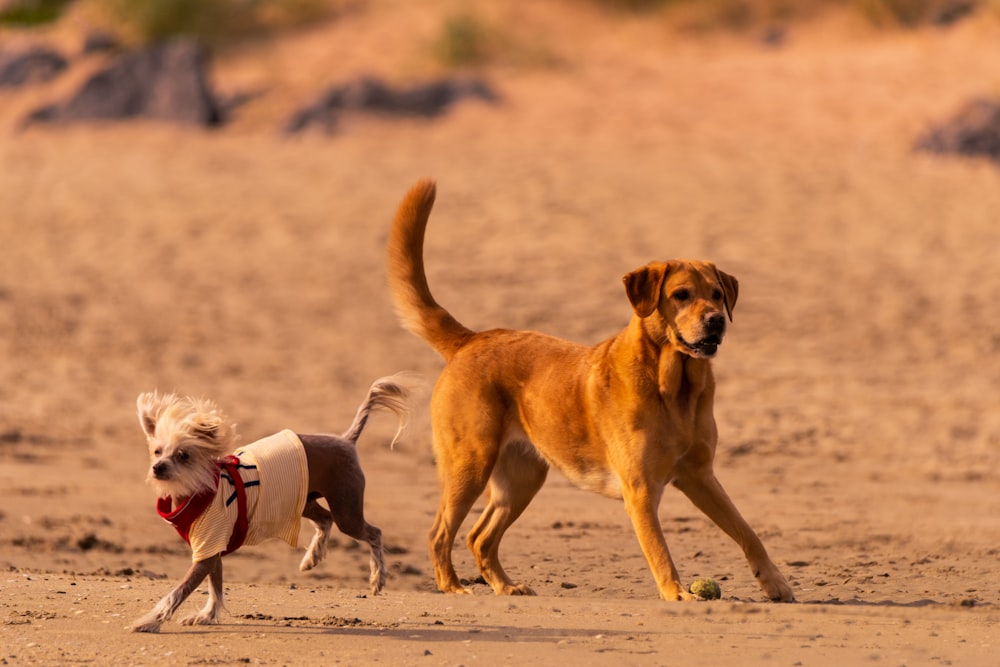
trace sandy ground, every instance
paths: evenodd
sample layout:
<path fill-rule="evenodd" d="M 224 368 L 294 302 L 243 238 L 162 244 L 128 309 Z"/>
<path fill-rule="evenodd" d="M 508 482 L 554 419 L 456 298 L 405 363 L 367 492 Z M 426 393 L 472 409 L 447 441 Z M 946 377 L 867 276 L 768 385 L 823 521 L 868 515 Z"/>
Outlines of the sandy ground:
<path fill-rule="evenodd" d="M 986 162 L 913 153 L 916 135 L 972 97 L 1000 93 L 1000 24 L 983 16 L 950 29 L 877 34 L 838 18 L 791 28 L 781 48 L 765 46 L 753 34 L 678 37 L 655 18 L 623 19 L 541 2 L 511 20 L 513 2 L 488 5 L 490 20 L 506 26 L 517 55 L 480 71 L 503 96 L 496 106 L 471 101 L 435 122 L 347 118 L 333 136 L 281 137 L 282 122 L 323 88 L 368 72 L 402 84 L 436 74 L 427 46 L 450 4 L 378 2 L 326 25 L 221 57 L 213 75 L 220 91 L 259 93 L 226 128 L 211 133 L 146 123 L 14 131 L 22 112 L 70 87 L 69 79 L 0 96 L 0 664 L 499 664 L 569 660 L 569 664 L 994 665 L 1000 641 L 1000 409 L 1000 168 Z M 438 497 L 424 393 L 405 438 L 391 451 L 392 419 L 376 418 L 359 445 L 368 480 L 367 517 L 384 530 L 392 573 L 384 596 L 365 598 L 367 556 L 352 540 L 336 535 L 329 561 L 308 575 L 296 570 L 301 554 L 280 543 L 245 549 L 227 558 L 228 614 L 220 626 L 194 629 L 168 624 L 161 635 L 133 635 L 124 628 L 173 586 L 189 565 L 185 544 L 154 513 L 134 404 L 137 393 L 156 388 L 213 397 L 234 416 L 248 441 L 287 426 L 303 432 L 343 430 L 374 377 L 414 369 L 432 382 L 442 365 L 433 351 L 398 327 L 384 281 L 384 245 L 391 214 L 408 185 L 423 175 L 439 179 L 439 198 L 428 233 L 428 277 L 437 298 L 468 326 L 530 328 L 593 344 L 616 333 L 630 315 L 619 278 L 652 258 L 709 258 L 741 280 L 734 324 L 717 360 L 718 475 L 796 589 L 797 605 L 765 603 L 737 547 L 675 491 L 663 498 L 661 519 L 683 580 L 711 576 L 723 584 L 721 602 L 661 603 L 621 504 L 577 490 L 556 473 L 504 541 L 505 568 L 540 593 L 536 598 L 499 598 L 473 582 L 474 596 L 437 595 L 424 544 Z M 471 581 L 478 573 L 461 545 L 455 567 Z"/>

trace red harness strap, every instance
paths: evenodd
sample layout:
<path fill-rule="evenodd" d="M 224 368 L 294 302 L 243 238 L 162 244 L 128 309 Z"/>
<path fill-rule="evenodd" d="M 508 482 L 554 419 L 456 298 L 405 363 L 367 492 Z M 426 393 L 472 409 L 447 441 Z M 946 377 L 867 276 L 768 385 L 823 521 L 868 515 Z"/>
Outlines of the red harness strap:
<path fill-rule="evenodd" d="M 156 506 L 158 515 L 173 526 L 186 543 L 190 544 L 189 532 L 192 524 L 205 510 L 215 497 L 218 485 L 218 475 L 217 473 L 215 487 L 201 492 L 193 496 L 182 499 L 177 508 L 171 511 L 172 503 L 171 496 L 158 498 Z"/>
<path fill-rule="evenodd" d="M 248 523 L 247 500 L 244 481 L 238 471 L 239 459 L 232 454 L 219 461 L 220 467 L 226 469 L 235 487 L 237 499 L 238 514 L 236 524 L 226 549 L 222 555 L 226 555 L 238 549 L 244 543 L 248 530 Z"/>
<path fill-rule="evenodd" d="M 217 472 L 215 488 L 206 490 L 182 500 L 176 509 L 171 512 L 172 502 L 171 497 L 159 498 L 156 506 L 158 515 L 173 526 L 186 543 L 190 544 L 189 532 L 193 523 L 205 510 L 214 498 L 218 490 L 219 475 Z M 218 461 L 219 468 L 227 471 L 236 491 L 237 509 L 237 520 L 232 534 L 223 555 L 231 553 L 244 544 L 248 530 L 248 515 L 245 485 L 238 468 L 240 462 L 237 457 L 230 455 Z"/>

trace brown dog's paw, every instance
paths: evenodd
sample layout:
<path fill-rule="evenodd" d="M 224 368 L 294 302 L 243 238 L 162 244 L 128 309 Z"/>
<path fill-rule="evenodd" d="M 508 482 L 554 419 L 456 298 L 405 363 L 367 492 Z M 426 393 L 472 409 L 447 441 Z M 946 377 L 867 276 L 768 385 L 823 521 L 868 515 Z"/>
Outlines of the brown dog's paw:
<path fill-rule="evenodd" d="M 447 594 L 469 595 L 473 595 L 473 589 L 459 585 L 452 585 L 454 586 L 442 587 L 438 588 L 442 593 Z"/>
<path fill-rule="evenodd" d="M 776 602 L 782 602 L 789 603 L 796 602 L 796 599 L 789 585 L 787 583 L 782 586 L 769 588 L 765 585 L 765 593 L 770 600 Z"/>
<path fill-rule="evenodd" d="M 536 592 L 528 586 L 522 584 L 518 585 L 512 585 L 514 584 L 502 586 L 499 590 L 496 591 L 497 595 L 524 596 L 537 596 Z"/>
<path fill-rule="evenodd" d="M 757 577 L 763 591 L 769 600 L 777 602 L 796 602 L 795 597 L 791 587 L 785 578 L 775 568 L 772 574 L 765 576 L 759 573 Z"/>
<path fill-rule="evenodd" d="M 669 602 L 678 601 L 696 601 L 702 599 L 683 588 L 678 582 L 670 589 L 660 591 L 660 597 L 664 600 Z"/>

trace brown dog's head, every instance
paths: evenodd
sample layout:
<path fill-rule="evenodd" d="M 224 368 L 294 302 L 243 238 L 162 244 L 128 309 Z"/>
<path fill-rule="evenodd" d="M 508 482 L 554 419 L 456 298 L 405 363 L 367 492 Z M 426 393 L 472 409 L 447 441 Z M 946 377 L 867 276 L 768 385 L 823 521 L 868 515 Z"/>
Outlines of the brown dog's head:
<path fill-rule="evenodd" d="M 236 436 L 235 427 L 211 401 L 169 394 L 163 395 L 153 392 L 140 395 L 137 400 L 137 410 L 140 424 L 147 438 L 150 460 L 147 480 L 156 490 L 160 497 L 184 498 L 215 486 L 217 469 L 216 460 L 230 451 Z"/>
<path fill-rule="evenodd" d="M 643 319 L 647 332 L 662 344 L 669 344 L 678 351 L 695 358 L 712 358 L 716 353 L 726 331 L 726 315 L 731 319 L 738 292 L 738 282 L 734 277 L 719 270 L 710 262 L 672 260 L 667 262 L 653 262 L 628 274 L 623 278 L 627 295 L 636 315 Z"/>

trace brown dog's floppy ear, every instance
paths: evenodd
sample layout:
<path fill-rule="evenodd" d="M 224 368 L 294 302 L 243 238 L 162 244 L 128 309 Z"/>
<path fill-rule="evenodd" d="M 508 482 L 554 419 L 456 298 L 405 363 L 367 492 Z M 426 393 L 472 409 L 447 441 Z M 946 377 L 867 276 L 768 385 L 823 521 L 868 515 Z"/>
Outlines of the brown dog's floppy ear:
<path fill-rule="evenodd" d="M 668 264 L 655 262 L 633 271 L 624 276 L 623 280 L 628 298 L 636 314 L 640 317 L 646 317 L 652 314 L 658 305 L 663 281 L 668 271 Z"/>
<path fill-rule="evenodd" d="M 723 295 L 726 311 L 730 321 L 732 321 L 732 311 L 736 302 L 738 294 L 738 282 L 736 278 L 716 268 L 716 274 L 725 295 Z"/>

